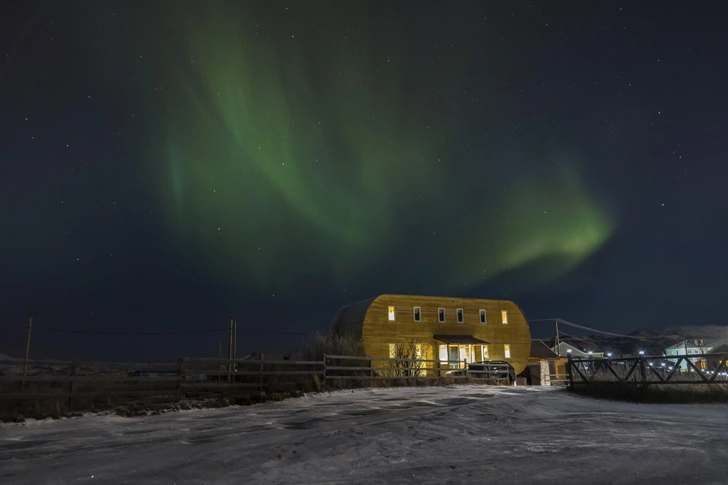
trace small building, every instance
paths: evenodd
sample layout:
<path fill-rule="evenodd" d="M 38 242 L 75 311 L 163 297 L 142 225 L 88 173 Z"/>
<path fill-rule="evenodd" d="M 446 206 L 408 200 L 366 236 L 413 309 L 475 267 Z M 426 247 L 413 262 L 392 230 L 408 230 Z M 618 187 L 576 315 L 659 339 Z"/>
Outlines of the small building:
<path fill-rule="evenodd" d="M 719 367 L 722 361 L 728 358 L 728 344 L 723 344 L 716 347 L 712 348 L 709 352 L 706 357 L 706 369 L 714 371 Z M 721 372 L 728 372 L 728 363 L 722 366 Z"/>
<path fill-rule="evenodd" d="M 707 369 L 707 362 L 705 357 L 699 357 L 691 358 L 690 355 L 701 355 L 708 354 L 714 346 L 718 346 L 724 343 L 728 343 L 728 339 L 715 339 L 711 340 L 693 339 L 686 339 L 665 349 L 665 355 L 673 364 L 677 362 L 678 358 L 669 358 L 672 356 L 688 356 L 693 364 L 699 369 Z M 678 367 L 682 370 L 689 370 L 687 362 L 683 359 Z"/>
<path fill-rule="evenodd" d="M 437 360 L 446 367 L 459 367 L 456 361 L 464 364 L 494 360 L 508 361 L 517 373 L 521 373 L 528 363 L 531 346 L 531 335 L 525 313 L 512 301 L 464 298 L 385 294 L 342 307 L 333 316 L 330 327 L 334 333 L 351 335 L 362 340 L 366 355 L 371 357 L 390 358 L 398 355 L 398 348 L 415 345 L 418 358 L 425 360 Z"/>
<path fill-rule="evenodd" d="M 570 353 L 573 358 L 588 358 L 589 356 L 588 352 L 568 343 L 568 342 L 561 340 L 558 346 L 552 346 L 551 349 L 558 357 L 566 359 Z"/>
<path fill-rule="evenodd" d="M 527 366 L 519 375 L 519 377 L 525 378 L 528 385 L 538 385 L 547 386 L 551 385 L 551 376 L 556 376 L 559 357 L 551 348 L 541 340 L 534 338 L 531 342 L 531 349 Z"/>
<path fill-rule="evenodd" d="M 574 359 L 603 358 L 605 355 L 604 351 L 596 346 L 592 343 L 584 340 L 571 338 L 566 340 L 560 340 L 558 347 L 553 340 L 545 343 L 557 356 L 557 360 L 554 364 L 555 369 L 553 381 L 564 382 L 568 381 L 568 376 L 567 363 L 569 355 Z"/>

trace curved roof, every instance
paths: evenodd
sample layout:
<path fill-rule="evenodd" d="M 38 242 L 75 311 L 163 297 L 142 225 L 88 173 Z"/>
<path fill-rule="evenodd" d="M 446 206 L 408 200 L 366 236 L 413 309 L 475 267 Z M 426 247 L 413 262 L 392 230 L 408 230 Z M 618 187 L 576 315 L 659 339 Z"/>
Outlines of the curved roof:
<path fill-rule="evenodd" d="M 350 334 L 361 337 L 363 323 L 368 309 L 371 304 L 377 297 L 373 297 L 361 301 L 344 306 L 338 309 L 333 316 L 329 327 L 332 332 L 338 334 Z"/>

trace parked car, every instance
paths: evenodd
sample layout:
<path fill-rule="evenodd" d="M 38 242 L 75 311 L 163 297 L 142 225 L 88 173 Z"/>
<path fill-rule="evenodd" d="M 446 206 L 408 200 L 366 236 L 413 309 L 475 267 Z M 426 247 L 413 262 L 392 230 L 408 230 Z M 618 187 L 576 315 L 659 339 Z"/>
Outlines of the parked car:
<path fill-rule="evenodd" d="M 514 368 L 507 361 L 484 361 L 484 362 L 469 363 L 467 370 L 474 378 L 494 380 L 505 380 L 509 386 L 516 381 L 516 376 Z"/>

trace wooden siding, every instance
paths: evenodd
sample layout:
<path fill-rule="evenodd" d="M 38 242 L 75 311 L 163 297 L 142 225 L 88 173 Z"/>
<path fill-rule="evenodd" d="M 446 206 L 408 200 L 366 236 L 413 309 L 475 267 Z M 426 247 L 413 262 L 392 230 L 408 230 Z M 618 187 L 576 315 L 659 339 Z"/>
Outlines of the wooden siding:
<path fill-rule="evenodd" d="M 438 359 L 438 346 L 442 343 L 433 339 L 436 334 L 448 335 L 467 334 L 488 342 L 489 360 L 505 360 L 511 364 L 517 374 L 523 371 L 528 362 L 531 346 L 531 335 L 526 316 L 516 304 L 510 301 L 444 297 L 433 297 L 406 295 L 388 295 L 376 297 L 369 306 L 362 327 L 362 337 L 366 354 L 372 357 L 389 357 L 389 344 L 413 341 L 424 344 L 425 358 Z M 414 306 L 421 306 L 421 322 L 414 322 L 413 311 Z M 441 307 L 446 309 L 446 323 L 438 323 L 438 311 Z M 388 306 L 395 306 L 395 321 L 388 321 Z M 464 312 L 464 323 L 457 323 L 457 308 L 462 308 Z M 486 309 L 486 324 L 480 323 L 479 309 Z M 511 357 L 506 359 L 504 353 L 504 344 L 509 344 Z M 503 310 L 507 311 L 508 323 L 502 324 L 501 314 Z"/>

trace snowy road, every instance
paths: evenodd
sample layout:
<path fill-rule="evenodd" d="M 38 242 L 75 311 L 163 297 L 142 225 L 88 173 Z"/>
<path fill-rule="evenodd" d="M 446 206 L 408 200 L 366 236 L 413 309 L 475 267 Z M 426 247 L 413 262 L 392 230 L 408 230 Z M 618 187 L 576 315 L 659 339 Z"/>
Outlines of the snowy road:
<path fill-rule="evenodd" d="M 375 389 L 337 392 L 253 406 L 179 412 L 141 418 L 93 416 L 67 420 L 0 425 L 0 485 L 77 483 L 146 484 L 432 484 L 487 483 L 499 484 L 650 484 L 659 482 L 702 485 L 728 483 L 728 405 L 643 405 L 588 399 L 550 388 L 494 388 L 475 386 L 440 388 Z"/>

